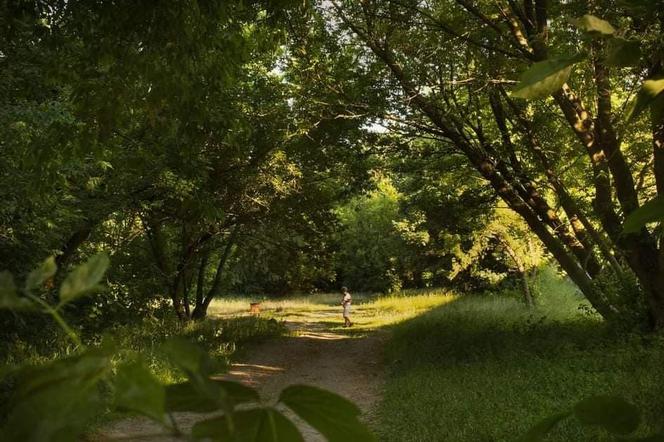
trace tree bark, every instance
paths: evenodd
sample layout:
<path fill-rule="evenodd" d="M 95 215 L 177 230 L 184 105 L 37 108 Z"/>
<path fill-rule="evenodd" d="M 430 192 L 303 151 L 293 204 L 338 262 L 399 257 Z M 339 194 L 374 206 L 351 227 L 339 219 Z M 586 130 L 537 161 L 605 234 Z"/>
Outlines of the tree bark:
<path fill-rule="evenodd" d="M 652 137 L 653 141 L 654 168 L 657 191 L 660 198 L 664 198 L 664 96 L 659 95 L 652 107 L 651 114 Z M 653 320 L 655 327 L 660 329 L 664 328 L 664 238 L 660 236 L 659 245 L 658 266 L 660 270 L 656 276 L 654 282 L 656 293 L 659 295 L 651 301 L 651 308 L 653 312 Z M 664 70 L 663 65 L 664 61 L 659 60 L 655 65 L 651 71 L 651 76 L 657 76 L 662 74 Z M 661 21 L 664 27 L 664 17 Z"/>
<path fill-rule="evenodd" d="M 560 203 L 569 219 L 576 236 L 588 251 L 592 250 L 586 236 L 587 234 L 599 249 L 602 255 L 610 265 L 616 275 L 622 277 L 624 270 L 615 257 L 612 248 L 607 241 L 597 230 L 577 204 L 563 183 L 554 170 L 553 162 L 547 156 L 535 132 L 531 122 L 524 117 L 516 105 L 507 95 L 504 90 L 501 90 L 503 96 L 506 100 L 525 140 L 525 145 L 534 156 L 538 159 L 548 181 L 554 189 Z"/>
<path fill-rule="evenodd" d="M 202 255 L 200 261 L 197 278 L 196 296 L 195 301 L 195 306 L 202 305 L 204 300 L 205 280 L 205 275 L 207 270 L 210 252 L 209 250 L 205 250 Z"/>
<path fill-rule="evenodd" d="M 205 297 L 204 296 L 199 304 L 198 299 L 192 315 L 192 319 L 200 320 L 206 317 L 208 308 L 211 302 L 218 293 L 221 287 L 222 277 L 226 263 L 231 254 L 239 228 L 237 224 L 233 229 L 224 247 L 216 268 L 215 275 L 211 286 Z"/>
<path fill-rule="evenodd" d="M 511 182 L 517 181 L 521 186 L 516 187 L 520 192 L 523 199 L 531 206 L 541 219 L 547 223 L 560 239 L 576 256 L 591 276 L 597 275 L 601 270 L 601 265 L 596 259 L 589 243 L 585 240 L 585 236 L 579 233 L 572 222 L 574 218 L 570 217 L 570 226 L 565 224 L 538 191 L 532 179 L 528 177 L 519 164 L 506 122 L 505 113 L 497 93 L 492 90 L 489 94 L 489 100 L 495 120 L 503 141 L 503 145 L 508 151 L 515 173 L 519 176 L 515 179 L 510 179 L 510 171 L 501 169 L 501 173 Z M 563 204 L 563 208 L 570 209 Z"/>
<path fill-rule="evenodd" d="M 498 240 L 502 245 L 514 263 L 518 275 L 522 284 L 524 300 L 525 304 L 530 308 L 534 307 L 534 303 L 529 285 L 527 271 L 523 262 L 513 248 L 509 244 L 506 239 L 499 235 L 498 236 Z"/>
<path fill-rule="evenodd" d="M 402 86 L 411 103 L 427 116 L 433 124 L 440 128 L 442 133 L 461 149 L 481 175 L 489 182 L 500 197 L 516 212 L 521 216 L 583 293 L 596 310 L 607 319 L 613 319 L 613 312 L 597 288 L 588 274 L 582 267 L 574 256 L 569 253 L 561 242 L 551 234 L 547 228 L 507 181 L 501 176 L 492 160 L 481 150 L 474 146 L 448 122 L 443 114 L 436 106 L 421 95 L 386 46 L 382 47 L 376 42 L 364 37 L 366 42 L 369 47 L 387 66 Z"/>

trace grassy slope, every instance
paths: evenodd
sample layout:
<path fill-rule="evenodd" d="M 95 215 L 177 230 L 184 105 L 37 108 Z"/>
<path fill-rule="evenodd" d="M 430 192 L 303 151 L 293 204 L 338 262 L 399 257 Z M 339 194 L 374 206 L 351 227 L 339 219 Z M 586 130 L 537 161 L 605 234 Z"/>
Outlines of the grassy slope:
<path fill-rule="evenodd" d="M 614 335 L 595 317 L 582 314 L 578 308 L 581 301 L 568 288 L 558 285 L 546 297 L 546 304 L 530 313 L 518 301 L 503 297 L 463 297 L 416 318 L 396 326 L 385 357 L 391 368 L 384 399 L 380 407 L 378 431 L 381 441 L 514 441 L 540 419 L 566 409 L 582 398 L 595 394 L 620 394 L 637 405 L 644 411 L 643 433 L 660 430 L 664 408 L 664 388 L 661 381 L 664 358 L 664 340 L 656 337 L 619 337 Z M 594 430 L 582 429 L 572 421 L 551 432 L 549 440 L 604 440 L 605 436 Z"/>

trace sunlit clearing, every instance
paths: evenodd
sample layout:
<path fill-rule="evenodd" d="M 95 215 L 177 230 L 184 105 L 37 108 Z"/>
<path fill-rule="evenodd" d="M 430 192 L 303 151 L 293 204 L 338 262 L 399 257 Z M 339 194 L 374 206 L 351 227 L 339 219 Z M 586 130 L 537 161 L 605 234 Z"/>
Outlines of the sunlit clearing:
<path fill-rule="evenodd" d="M 249 315 L 250 303 L 260 302 L 260 315 L 274 318 L 278 320 L 316 325 L 332 330 L 343 330 L 342 310 L 340 304 L 341 298 L 339 294 L 316 294 L 285 298 L 278 300 L 264 300 L 248 297 L 214 300 L 210 307 L 210 314 L 219 317 Z M 406 291 L 390 295 L 353 294 L 352 320 L 354 324 L 350 331 L 367 331 L 394 324 L 407 320 L 434 308 L 455 300 L 458 296 L 445 290 L 437 289 L 433 290 Z"/>

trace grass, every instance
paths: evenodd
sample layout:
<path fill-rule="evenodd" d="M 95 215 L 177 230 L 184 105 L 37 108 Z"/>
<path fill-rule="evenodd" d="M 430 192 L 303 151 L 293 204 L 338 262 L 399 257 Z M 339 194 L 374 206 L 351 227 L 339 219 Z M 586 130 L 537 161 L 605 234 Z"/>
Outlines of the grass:
<path fill-rule="evenodd" d="M 118 346 L 124 350 L 140 352 L 143 358 L 147 361 L 158 378 L 165 383 L 170 383 L 183 380 L 182 373 L 166 360 L 160 350 L 162 344 L 170 338 L 179 337 L 195 343 L 207 351 L 214 359 L 228 364 L 230 360 L 238 350 L 253 342 L 285 334 L 285 328 L 282 324 L 272 319 L 257 317 L 231 317 L 229 318 L 209 318 L 203 321 L 183 324 L 174 318 L 155 320 L 147 320 L 138 326 L 129 326 L 111 331 L 112 335 L 117 340 Z"/>
<path fill-rule="evenodd" d="M 661 372 L 664 361 L 664 339 L 660 336 L 620 335 L 608 329 L 576 292 L 574 286 L 547 269 L 537 280 L 538 307 L 531 311 L 522 304 L 518 291 L 493 294 L 460 296 L 443 290 L 408 292 L 387 296 L 353 294 L 353 329 L 343 329 L 339 294 L 322 294 L 266 300 L 248 297 L 215 300 L 210 307 L 208 320 L 184 325 L 173 319 L 147 319 L 139 325 L 123 326 L 110 330 L 121 348 L 140 352 L 161 380 L 167 383 L 179 380 L 179 373 L 159 356 L 159 346 L 171 336 L 182 336 L 198 343 L 215 356 L 227 360 L 249 342 L 284 333 L 283 321 L 311 322 L 357 337 L 373 330 L 386 329 L 392 331 L 384 353 L 387 373 L 384 395 L 373 420 L 380 441 L 514 441 L 542 419 L 568 409 L 581 399 L 595 394 L 616 394 L 626 398 L 642 410 L 643 420 L 639 436 L 661 431 L 664 412 L 664 386 Z M 593 429 L 582 428 L 573 421 L 566 421 L 552 432 L 547 441 L 609 440 L 606 435 Z M 59 355 L 33 355 L 30 347 L 9 344 L 12 358 L 17 361 L 37 363 Z M 258 316 L 248 315 L 251 301 L 261 301 L 262 313 Z M 115 414 L 102 418 L 101 422 L 119 417 Z"/>
<path fill-rule="evenodd" d="M 341 317 L 340 294 L 319 294 L 261 301 L 261 316 L 283 321 L 311 322 L 321 324 L 334 331 L 341 331 L 351 334 L 360 335 L 369 331 L 399 323 L 415 317 L 435 307 L 443 305 L 456 299 L 456 295 L 442 289 L 433 289 L 415 292 L 404 292 L 397 295 L 384 296 L 367 294 L 353 294 L 352 319 L 355 325 L 350 329 L 342 329 L 343 321 Z M 219 317 L 229 317 L 248 314 L 250 298 L 215 299 L 210 306 L 210 314 Z"/>
<path fill-rule="evenodd" d="M 113 327 L 106 330 L 104 337 L 95 335 L 85 339 L 86 344 L 94 346 L 109 336 L 119 350 L 113 362 L 118 364 L 138 353 L 147 363 L 160 381 L 167 384 L 184 380 L 184 374 L 164 357 L 160 346 L 170 338 L 179 337 L 197 343 L 223 366 L 224 362 L 228 363 L 237 350 L 251 342 L 285 334 L 284 325 L 273 319 L 257 317 L 209 318 L 203 321 L 184 324 L 173 317 L 164 318 L 147 318 L 140 323 Z M 52 340 L 53 347 L 48 353 L 36 346 L 14 337 L 11 341 L 3 342 L 3 364 L 0 364 L 0 425 L 6 416 L 8 403 L 14 387 L 14 380 L 12 376 L 4 376 L 3 372 L 10 373 L 10 367 L 21 365 L 40 365 L 65 356 L 71 353 L 72 348 L 63 334 L 55 334 Z M 126 415 L 122 413 L 110 413 L 98 417 L 94 424 L 99 425 Z"/>
<path fill-rule="evenodd" d="M 85 343 L 93 346 L 108 338 L 113 340 L 115 347 L 122 350 L 121 356 L 133 352 L 139 352 L 147 361 L 158 377 L 165 382 L 172 382 L 181 378 L 180 372 L 166 362 L 160 350 L 162 344 L 171 338 L 180 337 L 196 343 L 207 351 L 214 358 L 227 361 L 235 352 L 237 348 L 250 342 L 280 335 L 285 333 L 284 325 L 273 319 L 260 317 L 245 317 L 209 318 L 203 321 L 181 322 L 174 317 L 162 318 L 149 317 L 137 324 L 124 325 L 107 328 L 103 335 L 87 336 Z M 17 338 L 10 342 L 4 343 L 5 364 L 9 366 L 21 364 L 39 364 L 68 355 L 73 349 L 64 334 L 60 334 L 51 351 L 46 353 Z"/>
<path fill-rule="evenodd" d="M 565 282 L 552 280 L 544 283 L 540 306 L 534 311 L 527 310 L 518 300 L 504 296 L 466 296 L 457 298 L 417 318 L 396 324 L 386 350 L 386 362 L 389 366 L 384 398 L 379 407 L 376 429 L 380 441 L 515 441 L 543 418 L 568 409 L 582 398 L 599 394 L 615 394 L 625 397 L 643 411 L 642 435 L 661 431 L 664 412 L 664 387 L 662 376 L 664 357 L 664 339 L 656 336 L 619 336 L 608 329 L 596 315 L 588 313 L 588 308 Z M 566 421 L 552 432 L 547 440 L 556 441 L 585 440 L 612 440 L 597 429 L 582 428 L 574 421 Z"/>

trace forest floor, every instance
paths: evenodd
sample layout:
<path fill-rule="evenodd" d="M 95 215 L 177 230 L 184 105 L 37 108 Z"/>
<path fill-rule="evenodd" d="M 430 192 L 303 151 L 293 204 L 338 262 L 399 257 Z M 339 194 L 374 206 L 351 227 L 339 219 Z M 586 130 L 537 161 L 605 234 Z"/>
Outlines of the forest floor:
<path fill-rule="evenodd" d="M 411 318 L 429 309 L 449 301 L 451 296 L 439 293 L 428 293 L 407 298 L 382 298 L 356 297 L 353 315 L 355 326 L 349 329 L 342 328 L 341 310 L 334 295 L 263 302 L 263 314 L 284 321 L 289 330 L 288 335 L 263 342 L 242 350 L 229 371 L 221 378 L 239 381 L 258 389 L 265 404 L 274 404 L 283 388 L 293 384 L 307 384 L 330 390 L 355 402 L 363 412 L 363 419 L 371 424 L 375 417 L 373 412 L 381 396 L 384 378 L 383 349 L 388 333 L 383 327 Z M 102 429 L 97 440 L 145 440 L 146 436 L 158 434 L 160 428 L 145 418 L 133 417 L 114 422 Z M 247 300 L 219 301 L 211 307 L 211 315 L 225 318 L 246 311 Z M 276 406 L 296 421 L 306 441 L 321 441 L 325 439 L 282 406 Z M 190 413 L 179 413 L 174 416 L 180 428 L 186 430 L 206 416 Z M 179 439 L 167 435 L 149 440 L 175 441 Z"/>

